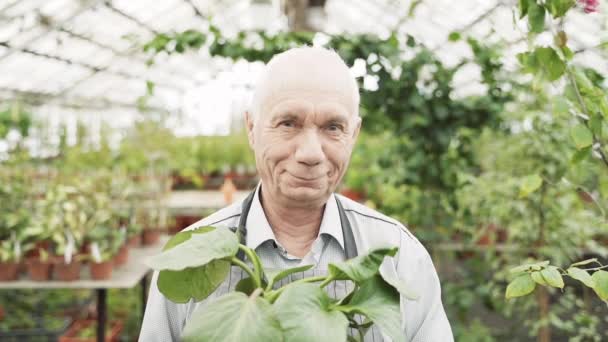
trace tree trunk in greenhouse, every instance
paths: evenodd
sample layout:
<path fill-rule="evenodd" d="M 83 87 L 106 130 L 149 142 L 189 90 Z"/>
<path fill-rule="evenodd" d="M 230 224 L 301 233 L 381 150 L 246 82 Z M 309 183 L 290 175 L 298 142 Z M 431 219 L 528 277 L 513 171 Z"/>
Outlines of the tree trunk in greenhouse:
<path fill-rule="evenodd" d="M 548 292 L 546 288 L 542 286 L 538 288 L 537 297 L 537 301 L 539 305 L 539 310 L 541 326 L 539 329 L 538 342 L 551 342 L 551 332 L 549 320 L 549 313 L 550 309 L 549 296 Z"/>
<path fill-rule="evenodd" d="M 284 9 L 285 13 L 288 19 L 289 31 L 306 31 L 310 30 L 307 24 L 307 16 L 308 0 L 286 0 Z"/>

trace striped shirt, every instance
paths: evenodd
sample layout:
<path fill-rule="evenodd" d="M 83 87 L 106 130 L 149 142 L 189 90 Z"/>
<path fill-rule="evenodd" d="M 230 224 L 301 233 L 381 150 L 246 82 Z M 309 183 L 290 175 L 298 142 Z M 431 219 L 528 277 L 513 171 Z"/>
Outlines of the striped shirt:
<path fill-rule="evenodd" d="M 247 232 L 246 246 L 254 249 L 259 256 L 265 269 L 282 269 L 305 265 L 315 265 L 309 270 L 283 279 L 278 286 L 306 277 L 326 274 L 328 264 L 345 260 L 345 248 L 336 197 L 338 197 L 352 228 L 355 241 L 360 254 L 365 254 L 368 250 L 389 245 L 399 246 L 399 253 L 393 258 L 386 258 L 380 270 L 391 274 L 407 284 L 409 288 L 420 297 L 416 300 L 401 299 L 402 325 L 407 341 L 434 342 L 453 341 L 451 329 L 443 308 L 439 281 L 430 257 L 426 250 L 416 238 L 400 223 L 360 204 L 339 195 L 332 195 L 326 204 L 318 235 L 307 255 L 301 259 L 289 254 L 276 239 L 263 211 L 258 195 L 260 187 L 257 187 L 246 222 Z M 192 301 L 182 304 L 172 303 L 161 294 L 156 285 L 157 271 L 153 276 L 139 342 L 166 342 L 179 341 L 182 330 L 194 310 L 200 305 L 204 305 L 209 299 L 221 296 L 234 289 L 236 283 L 246 275 L 239 267 L 233 267 L 226 281 L 206 300 L 196 303 Z M 190 226 L 186 230 L 202 226 L 233 227 L 238 225 L 243 202 L 238 202 L 223 209 Z M 345 281 L 335 281 L 325 288 L 331 297 L 340 298 L 348 294 L 353 288 L 352 283 Z M 365 341 L 391 341 L 374 326 L 365 336 Z"/>

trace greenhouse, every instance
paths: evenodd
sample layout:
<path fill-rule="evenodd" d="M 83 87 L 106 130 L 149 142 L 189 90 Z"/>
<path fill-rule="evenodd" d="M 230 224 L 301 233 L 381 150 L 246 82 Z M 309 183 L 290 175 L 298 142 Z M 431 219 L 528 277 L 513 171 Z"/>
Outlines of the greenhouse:
<path fill-rule="evenodd" d="M 383 341 L 450 342 L 533 341 L 608 342 L 608 2 L 600 0 L 160 0 L 0 0 L 0 341 L 153 341 Z"/>

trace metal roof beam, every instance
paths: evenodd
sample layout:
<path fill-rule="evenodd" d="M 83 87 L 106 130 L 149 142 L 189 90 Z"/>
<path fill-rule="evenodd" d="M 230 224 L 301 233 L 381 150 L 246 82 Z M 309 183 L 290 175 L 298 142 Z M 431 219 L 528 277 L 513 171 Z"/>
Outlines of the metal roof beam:
<path fill-rule="evenodd" d="M 32 105 L 38 106 L 44 104 L 55 104 L 63 107 L 83 109 L 107 110 L 109 108 L 139 109 L 137 105 L 128 103 L 114 101 L 104 98 L 74 97 L 59 99 L 55 94 L 42 92 L 25 91 L 17 89 L 8 88 L 4 87 L 0 87 L 0 99 L 7 101 L 18 98 L 23 101 Z M 162 112 L 168 112 L 167 109 L 158 107 L 147 107 L 152 110 Z M 1 93 L 8 93 L 8 97 L 6 95 Z"/>

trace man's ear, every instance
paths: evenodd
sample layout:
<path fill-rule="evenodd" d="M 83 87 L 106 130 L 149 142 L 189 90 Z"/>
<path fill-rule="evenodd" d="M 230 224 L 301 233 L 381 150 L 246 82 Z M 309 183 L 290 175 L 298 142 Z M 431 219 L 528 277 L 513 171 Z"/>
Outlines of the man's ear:
<path fill-rule="evenodd" d="M 254 136 L 253 132 L 254 126 L 254 120 L 253 116 L 250 111 L 246 111 L 245 114 L 245 124 L 247 132 L 248 139 L 250 147 L 253 149 L 254 145 Z"/>
<path fill-rule="evenodd" d="M 355 119 L 355 128 L 352 135 L 353 143 L 355 143 L 357 139 L 360 132 L 362 121 L 361 117 L 357 115 Z"/>

